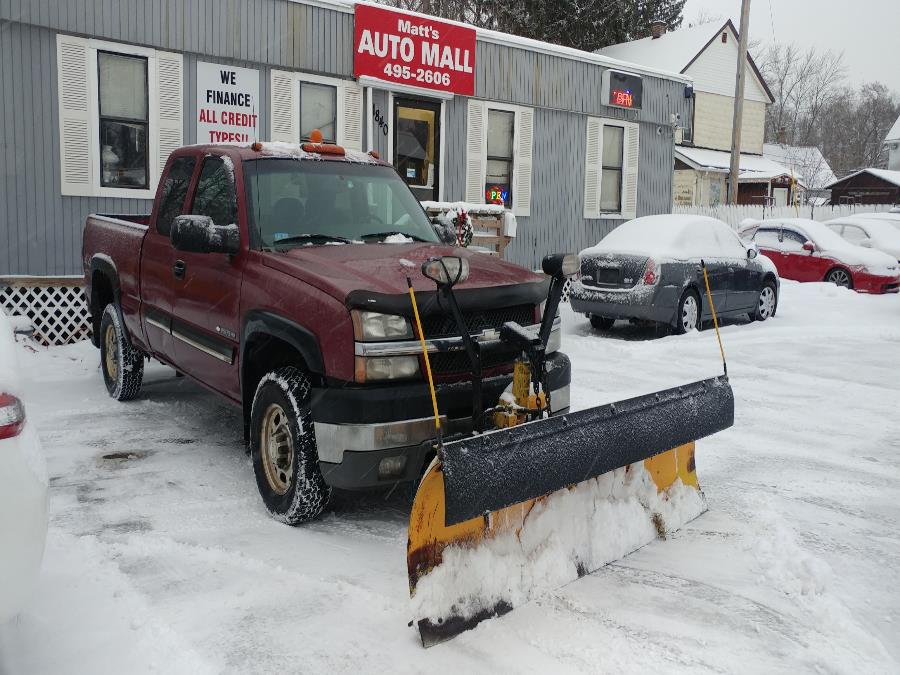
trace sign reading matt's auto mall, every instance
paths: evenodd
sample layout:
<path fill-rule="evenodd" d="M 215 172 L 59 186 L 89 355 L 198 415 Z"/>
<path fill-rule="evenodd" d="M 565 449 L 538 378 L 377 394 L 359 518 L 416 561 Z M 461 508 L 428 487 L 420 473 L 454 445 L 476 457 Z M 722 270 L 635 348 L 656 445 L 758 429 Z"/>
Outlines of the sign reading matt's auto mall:
<path fill-rule="evenodd" d="M 251 143 L 259 138 L 259 70 L 202 62 L 197 62 L 197 93 L 196 118 L 198 143 Z"/>
<path fill-rule="evenodd" d="M 355 10 L 354 73 L 357 78 L 362 77 L 415 87 L 469 96 L 474 95 L 474 75 L 476 44 L 476 31 L 469 27 L 367 5 L 357 4 Z"/>

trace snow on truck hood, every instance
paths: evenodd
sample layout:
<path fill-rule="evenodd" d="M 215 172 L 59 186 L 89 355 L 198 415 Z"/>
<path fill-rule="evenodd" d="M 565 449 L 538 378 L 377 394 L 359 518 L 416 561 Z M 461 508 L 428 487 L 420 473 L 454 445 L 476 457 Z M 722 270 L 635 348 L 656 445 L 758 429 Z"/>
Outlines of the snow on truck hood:
<path fill-rule="evenodd" d="M 581 256 L 612 253 L 650 257 L 659 262 L 670 260 L 684 260 L 701 257 L 713 259 L 717 257 L 733 257 L 733 245 L 727 238 L 737 241 L 737 237 L 730 227 L 718 219 L 704 216 L 667 214 L 637 218 L 620 225 L 604 237 L 597 245 L 583 250 Z M 729 252 L 728 243 L 732 246 Z"/>
<path fill-rule="evenodd" d="M 350 291 L 365 290 L 386 294 L 407 293 L 407 276 L 411 280 L 416 291 L 434 291 L 435 283 L 423 276 L 421 270 L 422 263 L 429 258 L 440 256 L 458 256 L 469 260 L 470 273 L 467 281 L 456 286 L 460 289 L 472 289 L 543 281 L 545 277 L 493 256 L 435 243 L 396 244 L 365 244 L 334 246 L 299 247 L 281 253 L 268 252 L 263 256 L 264 264 L 299 279 L 309 282 L 343 302 Z"/>

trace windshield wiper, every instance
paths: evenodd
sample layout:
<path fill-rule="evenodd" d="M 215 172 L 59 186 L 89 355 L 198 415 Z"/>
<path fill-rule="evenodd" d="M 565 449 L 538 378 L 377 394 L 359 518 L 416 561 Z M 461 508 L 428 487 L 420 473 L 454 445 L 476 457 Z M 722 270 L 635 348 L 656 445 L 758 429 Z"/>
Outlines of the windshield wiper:
<path fill-rule="evenodd" d="M 285 244 L 297 243 L 310 241 L 319 243 L 330 242 L 336 242 L 348 244 L 359 243 L 347 238 L 335 235 L 320 233 L 306 233 L 282 238 L 273 242 L 273 246 L 278 247 Z"/>
<path fill-rule="evenodd" d="M 418 236 L 404 232 L 395 230 L 396 231 L 389 231 L 365 234 L 359 237 L 364 241 L 377 238 L 383 239 L 393 235 L 401 235 L 403 236 L 419 242 L 426 242 L 427 240 Z"/>

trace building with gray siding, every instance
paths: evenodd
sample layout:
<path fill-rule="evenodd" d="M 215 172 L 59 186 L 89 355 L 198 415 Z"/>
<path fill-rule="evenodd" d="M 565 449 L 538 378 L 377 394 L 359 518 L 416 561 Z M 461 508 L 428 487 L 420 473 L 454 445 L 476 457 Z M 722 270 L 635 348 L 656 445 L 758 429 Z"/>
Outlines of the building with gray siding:
<path fill-rule="evenodd" d="M 545 253 L 589 246 L 626 218 L 670 211 L 672 200 L 673 116 L 688 117 L 687 77 L 616 62 L 604 57 L 478 29 L 474 67 L 474 96 L 442 93 L 434 96 L 419 88 L 354 78 L 354 3 L 333 1 L 249 0 L 0 0 L 0 262 L 0 277 L 27 275 L 42 277 L 80 274 L 81 229 L 88 213 L 147 213 L 168 152 L 176 146 L 207 140 L 198 138 L 198 63 L 249 69 L 259 74 L 253 112 L 259 119 L 253 134 L 263 139 L 301 141 L 300 95 L 320 114 L 332 111 L 338 143 L 377 152 L 398 163 L 397 121 L 413 136 L 423 130 L 434 137 L 416 153 L 400 158 L 411 181 L 425 181 L 416 196 L 446 201 L 485 201 L 486 167 L 505 174 L 519 226 L 505 257 L 535 267 Z M 643 80 L 643 104 L 639 110 L 605 106 L 601 96 L 605 70 L 632 72 Z M 494 120 L 511 124 L 513 145 L 507 163 L 487 157 L 487 138 Z M 146 100 L 127 91 L 112 92 L 98 105 L 98 90 L 109 89 L 129 72 L 143 72 Z M 601 164 L 603 132 L 618 139 L 620 163 L 607 171 Z M 621 191 L 611 201 L 603 183 Z M 124 164 L 136 166 L 132 181 Z"/>

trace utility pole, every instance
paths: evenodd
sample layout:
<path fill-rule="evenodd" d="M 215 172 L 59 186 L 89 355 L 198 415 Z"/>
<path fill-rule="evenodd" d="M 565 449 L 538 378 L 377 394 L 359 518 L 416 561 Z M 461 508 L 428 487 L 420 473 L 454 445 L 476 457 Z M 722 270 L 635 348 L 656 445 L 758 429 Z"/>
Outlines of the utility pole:
<path fill-rule="evenodd" d="M 737 66 L 734 104 L 729 187 L 729 203 L 737 204 L 741 132 L 742 122 L 748 37 L 749 29 L 749 18 L 750 0 L 742 0 L 738 47 L 739 51 Z"/>

